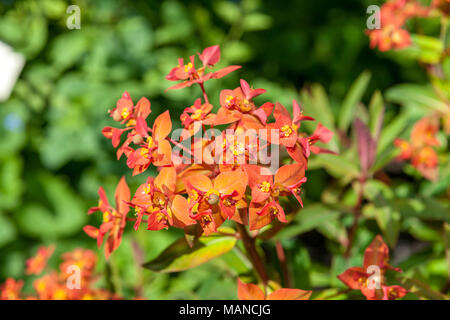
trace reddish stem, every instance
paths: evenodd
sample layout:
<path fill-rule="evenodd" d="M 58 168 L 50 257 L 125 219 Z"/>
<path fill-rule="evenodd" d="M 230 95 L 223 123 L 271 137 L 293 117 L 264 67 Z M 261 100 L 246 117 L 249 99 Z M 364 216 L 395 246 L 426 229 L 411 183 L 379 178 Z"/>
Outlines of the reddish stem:
<path fill-rule="evenodd" d="M 204 84 L 203 83 L 199 83 L 200 87 L 202 91 L 205 102 L 206 103 L 208 104 L 209 102 L 204 86 Z"/>
<path fill-rule="evenodd" d="M 265 269 L 264 264 L 256 249 L 255 240 L 254 238 L 250 237 L 245 226 L 241 225 L 243 224 L 236 223 L 237 228 L 245 248 L 255 270 L 263 282 L 266 287 L 269 278 Z"/>
<path fill-rule="evenodd" d="M 285 287 L 288 288 L 292 288 L 292 281 L 289 272 L 286 259 L 285 253 L 282 244 L 279 240 L 276 240 L 276 250 L 278 258 L 280 262 L 282 272 L 285 283 Z"/>

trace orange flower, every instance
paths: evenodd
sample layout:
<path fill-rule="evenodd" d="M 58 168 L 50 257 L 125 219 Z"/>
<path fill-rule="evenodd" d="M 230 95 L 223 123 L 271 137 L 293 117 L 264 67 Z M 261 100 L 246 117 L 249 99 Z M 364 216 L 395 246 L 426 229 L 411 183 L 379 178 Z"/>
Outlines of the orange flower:
<path fill-rule="evenodd" d="M 26 269 L 25 273 L 28 275 L 35 274 L 35 275 L 39 274 L 43 271 L 47 264 L 48 259 L 52 256 L 53 252 L 54 252 L 55 246 L 52 245 L 48 247 L 41 247 L 39 248 L 36 256 L 31 258 L 27 260 L 26 265 Z"/>
<path fill-rule="evenodd" d="M 259 229 L 271 222 L 275 218 L 282 222 L 287 222 L 283 208 L 279 205 L 278 200 L 279 196 L 293 195 L 298 200 L 300 205 L 304 207 L 300 197 L 301 191 L 301 185 L 306 182 L 305 169 L 303 163 L 295 164 L 285 165 L 278 169 L 274 177 L 263 167 L 252 165 L 244 166 L 249 178 L 249 185 L 252 191 L 252 199 L 249 210 L 249 218 L 250 230 L 254 230 Z"/>
<path fill-rule="evenodd" d="M 434 181 L 438 179 L 438 156 L 432 146 L 439 146 L 439 142 L 436 135 L 439 130 L 439 122 L 437 118 L 431 117 L 425 117 L 420 120 L 414 125 L 410 136 L 411 142 L 400 139 L 396 139 L 393 144 L 402 151 L 397 158 L 400 160 L 411 160 L 411 164 L 427 179 Z"/>
<path fill-rule="evenodd" d="M 216 45 L 207 48 L 203 50 L 202 54 L 198 54 L 203 66 L 197 70 L 195 67 L 195 55 L 190 56 L 190 61 L 185 65 L 183 58 L 178 58 L 178 65 L 172 69 L 166 77 L 167 80 L 172 81 L 183 81 L 165 90 L 179 89 L 190 86 L 196 83 L 203 85 L 204 82 L 210 79 L 219 79 L 236 70 L 242 67 L 233 65 L 224 68 L 212 73 L 205 73 L 207 67 L 213 67 L 220 59 L 220 47 Z"/>
<path fill-rule="evenodd" d="M 247 175 L 240 169 L 235 171 L 229 171 L 220 173 L 213 181 L 204 175 L 195 175 L 187 178 L 185 182 L 188 195 L 189 213 L 191 218 L 199 222 L 206 235 L 212 232 L 215 232 L 217 227 L 226 219 L 231 219 L 235 217 L 236 213 L 236 208 L 239 201 L 243 197 L 248 181 Z"/>
<path fill-rule="evenodd" d="M 45 275 L 40 278 L 36 279 L 33 283 L 34 288 L 37 293 L 40 300 L 66 300 L 68 297 L 65 284 L 61 284 L 57 273 L 53 271 L 53 272 Z"/>
<path fill-rule="evenodd" d="M 432 181 L 436 181 L 438 178 L 438 158 L 436 153 L 434 149 L 428 146 L 419 149 L 412 155 L 411 160 L 411 164 L 426 178 Z"/>
<path fill-rule="evenodd" d="M 307 300 L 310 298 L 312 291 L 307 291 L 299 289 L 293 289 L 283 288 L 276 290 L 266 296 L 263 291 L 257 285 L 248 283 L 250 284 L 243 283 L 238 277 L 238 296 L 239 300 Z"/>
<path fill-rule="evenodd" d="M 121 137 L 124 132 L 129 131 L 127 138 L 120 148 L 116 151 L 118 160 L 128 147 L 130 143 L 140 144 L 142 139 L 136 130 L 136 126 L 138 119 L 145 120 L 151 112 L 151 104 L 149 100 L 145 98 L 141 98 L 135 107 L 128 92 L 125 92 L 121 99 L 117 100 L 117 107 L 110 111 L 110 116 L 116 121 L 122 124 L 126 124 L 126 127 L 122 129 L 111 127 L 103 127 L 102 133 L 105 137 L 112 140 L 112 143 L 115 148 L 120 144 Z"/>
<path fill-rule="evenodd" d="M 332 151 L 324 148 L 318 147 L 314 145 L 318 142 L 327 143 L 332 139 L 334 133 L 325 127 L 319 122 L 313 134 L 309 137 L 303 138 L 299 138 L 300 144 L 303 150 L 303 154 L 308 158 L 311 152 L 315 154 L 326 153 L 336 153 Z"/>
<path fill-rule="evenodd" d="M 132 148 L 127 148 L 125 151 L 126 156 L 128 157 L 127 162 L 128 167 L 133 169 L 133 175 L 139 174 L 145 171 L 152 162 L 156 166 L 166 166 L 171 164 L 171 155 L 172 149 L 170 143 L 166 139 L 172 128 L 172 123 L 170 117 L 169 111 L 167 111 L 157 117 L 153 125 L 153 130 L 149 129 L 144 119 L 140 117 L 137 121 L 136 130 L 139 135 L 143 138 L 141 143 L 138 145 L 141 147 L 134 151 Z M 152 130 L 152 137 L 147 133 Z"/>
<path fill-rule="evenodd" d="M 84 227 L 83 230 L 91 237 L 97 239 L 98 246 L 100 247 L 106 234 L 108 233 L 108 235 L 105 246 L 105 255 L 107 259 L 113 251 L 117 249 L 120 244 L 126 223 L 126 217 L 129 210 L 128 202 L 130 201 L 130 191 L 127 185 L 124 177 L 122 177 L 115 191 L 115 196 L 116 208 L 113 208 L 109 203 L 105 193 L 101 186 L 98 191 L 100 199 L 98 206 L 90 208 L 88 212 L 90 214 L 97 211 L 101 211 L 103 214 L 103 222 L 99 228 L 94 227 L 89 225 Z"/>
<path fill-rule="evenodd" d="M 18 281 L 16 281 L 12 278 L 7 278 L 5 283 L 4 284 L 0 286 L 0 296 L 1 300 L 18 300 L 22 299 L 20 298 L 21 290 L 23 286 L 23 282 L 22 280 Z"/>
<path fill-rule="evenodd" d="M 366 250 L 364 256 L 363 267 L 351 267 L 337 277 L 352 290 L 360 290 L 367 300 L 391 300 L 401 298 L 406 295 L 407 290 L 400 286 L 385 286 L 385 273 L 387 269 L 390 269 L 398 272 L 402 272 L 401 269 L 392 267 L 388 264 L 389 256 L 389 251 L 388 247 L 384 242 L 381 236 L 377 235 L 375 238 Z M 379 268 L 380 272 L 378 282 L 380 286 L 377 288 L 375 283 L 372 287 L 368 285 L 370 279 L 377 275 L 368 272 L 375 266 Z"/>
<path fill-rule="evenodd" d="M 411 158 L 413 150 L 412 146 L 411 145 L 408 141 L 402 139 L 398 139 L 398 138 L 394 140 L 394 146 L 400 149 L 401 153 L 398 155 L 398 159 L 402 160 L 406 160 Z"/>
<path fill-rule="evenodd" d="M 90 250 L 86 250 L 81 248 L 78 248 L 72 251 L 64 253 L 61 257 L 63 261 L 60 265 L 60 270 L 62 275 L 65 280 L 69 275 L 67 272 L 68 268 L 72 266 L 76 266 L 80 268 L 82 277 L 85 278 L 91 278 L 95 266 L 97 262 L 97 258 L 94 252 Z"/>
<path fill-rule="evenodd" d="M 420 120 L 416 122 L 411 133 L 411 141 L 413 145 L 419 147 L 427 145 L 428 146 L 439 146 L 439 142 L 436 137 L 439 130 L 439 122 L 437 118 L 433 117 L 425 117 Z"/>
<path fill-rule="evenodd" d="M 415 0 L 393 0 L 387 2 L 382 6 L 380 11 L 381 19 L 381 29 L 370 30 L 366 31 L 370 38 L 370 45 L 373 49 L 377 46 L 380 51 L 387 51 L 393 49 L 399 50 L 410 46 L 412 42 L 408 31 L 402 28 L 408 19 L 415 17 L 424 17 L 428 16 L 430 9 L 422 6 L 420 3 Z"/>
<path fill-rule="evenodd" d="M 20 299 L 33 300 L 99 300 L 116 299 L 121 298 L 116 295 L 106 290 L 102 289 L 92 288 L 98 277 L 93 273 L 96 263 L 97 257 L 93 251 L 80 248 L 76 248 L 74 251 L 64 253 L 61 257 L 62 261 L 59 267 L 59 272 L 52 270 L 33 281 L 34 295 L 24 297 L 21 293 L 21 289 L 23 285 L 23 281 L 16 281 L 12 278 L 8 278 L 5 283 L 0 285 L 0 299 L 5 300 L 16 300 Z M 80 282 L 71 282 L 70 277 L 79 275 L 81 277 Z M 78 267 L 80 273 L 75 274 L 73 267 Z"/>
<path fill-rule="evenodd" d="M 210 103 L 201 104 L 201 98 L 198 98 L 194 103 L 194 105 L 190 107 L 185 109 L 183 113 L 180 117 L 180 119 L 183 125 L 186 129 L 188 129 L 192 127 L 193 122 L 197 121 L 201 121 L 205 119 L 209 114 L 213 107 Z"/>
<path fill-rule="evenodd" d="M 165 229 L 174 224 L 174 219 L 172 211 L 172 201 L 175 195 L 176 181 L 176 171 L 174 167 L 164 167 L 155 179 L 149 177 L 146 183 L 141 185 L 137 190 L 135 195 L 130 203 L 136 210 L 137 219 L 134 228 L 137 230 L 144 216 L 146 215 L 148 224 L 147 230 L 158 230 Z"/>

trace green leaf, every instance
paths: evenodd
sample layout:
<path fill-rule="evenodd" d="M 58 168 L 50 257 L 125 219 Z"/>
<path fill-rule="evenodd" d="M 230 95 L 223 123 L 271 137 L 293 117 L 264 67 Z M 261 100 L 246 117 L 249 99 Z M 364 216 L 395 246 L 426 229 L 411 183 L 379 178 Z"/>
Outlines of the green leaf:
<path fill-rule="evenodd" d="M 15 213 L 20 229 L 25 233 L 30 236 L 42 238 L 51 238 L 65 236 L 80 232 L 81 227 L 85 224 L 87 217 L 86 209 L 80 199 L 64 181 L 60 177 L 51 175 L 47 173 L 40 173 L 27 184 L 30 187 L 32 200 L 28 201 L 23 208 Z"/>
<path fill-rule="evenodd" d="M 404 112 L 396 117 L 396 119 L 394 120 L 382 130 L 382 131 L 378 145 L 377 152 L 377 156 L 381 154 L 387 147 L 393 144 L 394 139 L 398 137 L 403 131 L 406 127 L 408 123 L 410 118 L 410 113 Z"/>
<path fill-rule="evenodd" d="M 372 135 L 375 139 L 379 138 L 379 135 L 382 127 L 384 115 L 384 103 L 383 98 L 380 92 L 376 91 L 373 95 L 370 102 L 369 107 L 370 118 L 369 121 L 369 127 Z"/>
<path fill-rule="evenodd" d="M 224 260 L 226 270 L 233 270 L 236 275 L 242 275 L 251 273 L 253 267 L 249 259 L 245 256 L 246 255 L 235 246 L 232 250 L 223 255 L 220 259 Z"/>
<path fill-rule="evenodd" d="M 442 56 L 443 49 L 444 49 L 442 41 L 438 38 L 435 38 L 423 35 L 412 34 L 411 37 L 413 43 L 413 47 L 417 48 L 417 58 L 422 62 L 432 64 L 440 63 L 439 62 Z"/>
<path fill-rule="evenodd" d="M 339 219 L 332 219 L 324 221 L 323 222 L 323 223 L 317 227 L 317 230 L 325 236 L 330 239 L 339 243 L 344 246 L 348 238 L 347 233 L 347 231 L 345 227 Z"/>
<path fill-rule="evenodd" d="M 446 254 L 447 266 L 448 270 L 447 274 L 450 279 L 450 225 L 449 223 L 445 223 L 444 226 L 444 240 L 446 248 L 445 250 Z"/>
<path fill-rule="evenodd" d="M 383 234 L 383 237 L 391 248 L 395 247 L 399 236 L 400 227 L 401 223 L 400 215 L 398 212 L 394 211 L 388 206 L 378 207 L 373 204 L 369 204 L 365 206 L 364 210 L 369 212 L 364 214 L 374 215 L 378 225 Z"/>
<path fill-rule="evenodd" d="M 23 182 L 21 178 L 23 164 L 21 159 L 16 156 L 12 156 L 4 160 L 0 160 L 0 208 L 7 209 L 11 209 L 19 204 L 23 188 Z"/>
<path fill-rule="evenodd" d="M 434 220 L 450 222 L 450 206 L 448 203 L 431 198 L 426 198 L 419 197 L 412 199 L 395 199 L 389 204 L 404 217 L 415 217 L 427 220 Z"/>
<path fill-rule="evenodd" d="M 339 115 L 339 119 L 338 126 L 342 131 L 346 131 L 351 123 L 355 113 L 357 105 L 360 101 L 369 83 L 371 76 L 370 72 L 365 71 L 358 77 L 352 85 L 343 102 L 341 108 Z"/>
<path fill-rule="evenodd" d="M 295 252 L 292 259 L 293 280 L 294 280 L 295 288 L 301 288 L 306 290 L 311 288 L 310 274 L 309 270 L 311 269 L 311 261 L 308 250 L 302 246 L 299 248 L 296 247 Z"/>
<path fill-rule="evenodd" d="M 211 235 L 207 237 L 201 237 L 191 249 L 184 238 L 179 239 L 162 252 L 157 258 L 144 264 L 143 267 L 157 272 L 177 272 L 193 268 L 207 262 L 212 259 L 222 255 L 233 249 L 237 241 L 235 237 L 224 236 L 220 235 Z"/>
<path fill-rule="evenodd" d="M 241 11 L 238 4 L 228 1 L 216 1 L 218 2 L 214 2 L 214 4 L 213 8 L 217 15 L 226 22 L 230 24 L 236 23 L 234 22 L 242 17 L 241 12 Z"/>
<path fill-rule="evenodd" d="M 252 56 L 252 50 L 250 46 L 246 43 L 242 41 L 231 41 L 233 42 L 228 42 L 223 48 L 223 53 L 222 53 L 225 58 L 226 56 L 228 60 L 236 63 L 240 63 L 245 62 L 250 60 Z"/>
<path fill-rule="evenodd" d="M 358 166 L 354 163 L 346 159 L 343 155 L 323 154 L 319 154 L 315 156 L 310 158 L 308 165 L 308 169 L 324 168 L 332 175 L 337 178 L 345 177 L 349 178 L 356 178 L 359 174 L 359 170 Z"/>
<path fill-rule="evenodd" d="M 272 24 L 272 20 L 271 16 L 256 12 L 245 16 L 243 22 L 243 26 L 244 30 L 248 32 L 251 31 L 258 31 L 268 29 Z"/>
<path fill-rule="evenodd" d="M 400 84 L 395 86 L 388 89 L 385 94 L 386 99 L 392 102 L 398 103 L 403 105 L 409 108 L 421 108 L 424 112 L 437 111 L 446 111 L 448 107 L 445 103 L 440 100 L 436 95 L 434 89 L 429 85 L 405 84 Z"/>
<path fill-rule="evenodd" d="M 313 84 L 309 92 L 307 89 L 302 89 L 300 94 L 301 96 L 301 100 L 304 111 L 305 114 L 312 117 L 317 121 L 321 123 L 330 130 L 334 131 L 334 119 L 332 110 L 329 102 L 328 97 L 322 85 L 318 84 Z"/>
<path fill-rule="evenodd" d="M 450 300 L 450 297 L 449 297 L 442 293 L 433 289 L 426 283 L 414 278 L 406 278 L 406 277 L 401 279 L 402 286 L 403 286 L 410 292 L 420 297 L 433 300 Z"/>
<path fill-rule="evenodd" d="M 15 239 L 16 237 L 17 232 L 15 227 L 11 220 L 5 215 L 0 212 L 0 247 L 1 247 L 9 243 Z"/>
<path fill-rule="evenodd" d="M 328 97 L 322 85 L 318 84 L 312 84 L 310 90 L 302 89 L 300 93 L 300 101 L 305 115 L 311 116 L 315 119 L 317 123 L 321 123 L 323 125 L 327 128 L 334 132 L 336 131 L 335 126 L 335 121 Z M 338 151 L 338 139 L 336 133 L 332 139 L 327 145 L 327 147 L 333 150 Z M 313 129 L 312 127 L 316 125 L 316 123 L 312 123 L 304 122 L 305 127 Z"/>
<path fill-rule="evenodd" d="M 416 238 L 422 241 L 435 242 L 441 241 L 442 237 L 441 233 L 421 219 L 414 217 L 410 217 L 403 220 L 403 229 Z"/>
<path fill-rule="evenodd" d="M 326 221 L 338 219 L 340 213 L 337 211 L 320 204 L 313 204 L 300 210 L 296 215 L 291 223 L 277 234 L 274 238 L 280 239 L 293 237 L 303 233 L 314 229 L 324 224 Z"/>

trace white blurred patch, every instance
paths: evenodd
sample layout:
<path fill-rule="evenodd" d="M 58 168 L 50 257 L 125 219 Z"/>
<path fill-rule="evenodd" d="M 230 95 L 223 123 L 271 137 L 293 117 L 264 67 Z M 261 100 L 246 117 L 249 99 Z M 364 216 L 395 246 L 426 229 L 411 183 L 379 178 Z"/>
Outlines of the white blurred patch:
<path fill-rule="evenodd" d="M 25 59 L 24 56 L 18 53 L 14 52 L 12 48 L 4 43 L 0 41 L 0 102 L 8 99 L 16 82 L 25 63 Z"/>

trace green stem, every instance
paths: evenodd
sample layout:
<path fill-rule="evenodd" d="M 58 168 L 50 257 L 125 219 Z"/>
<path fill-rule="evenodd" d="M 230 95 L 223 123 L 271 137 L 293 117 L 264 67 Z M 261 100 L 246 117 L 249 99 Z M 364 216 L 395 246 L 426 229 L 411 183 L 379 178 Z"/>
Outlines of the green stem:
<path fill-rule="evenodd" d="M 345 258 L 348 259 L 350 255 L 354 240 L 357 231 L 358 223 L 362 213 L 361 214 L 361 210 L 363 199 L 363 195 L 365 179 L 360 179 L 360 187 L 358 193 L 358 197 L 357 202 L 354 208 L 353 207 L 354 219 L 353 224 L 349 232 L 348 244 L 344 255 Z"/>

